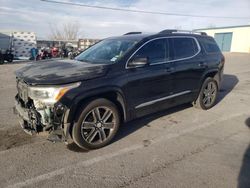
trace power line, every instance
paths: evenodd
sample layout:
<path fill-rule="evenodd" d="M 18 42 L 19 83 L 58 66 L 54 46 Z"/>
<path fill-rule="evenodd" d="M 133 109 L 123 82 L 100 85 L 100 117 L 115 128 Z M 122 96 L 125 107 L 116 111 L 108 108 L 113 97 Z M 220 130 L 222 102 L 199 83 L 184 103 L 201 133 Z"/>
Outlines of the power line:
<path fill-rule="evenodd" d="M 41 1 L 51 3 L 68 5 L 85 7 L 88 8 L 103 9 L 115 11 L 131 12 L 136 13 L 150 14 L 161 15 L 173 16 L 188 17 L 192 17 L 207 18 L 211 18 L 228 19 L 250 19 L 250 17 L 239 17 L 221 16 L 217 16 L 201 15 L 185 14 L 166 12 L 162 12 L 150 11 L 140 10 L 130 9 L 118 8 L 102 6 L 90 5 L 77 3 L 60 1 L 52 0 L 39 0 Z"/>

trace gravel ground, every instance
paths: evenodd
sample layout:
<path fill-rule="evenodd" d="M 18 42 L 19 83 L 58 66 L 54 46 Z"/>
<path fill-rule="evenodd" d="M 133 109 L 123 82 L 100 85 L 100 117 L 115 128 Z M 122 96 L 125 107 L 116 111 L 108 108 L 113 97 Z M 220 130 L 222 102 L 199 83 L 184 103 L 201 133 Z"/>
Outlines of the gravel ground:
<path fill-rule="evenodd" d="M 227 188 L 231 187 L 250 188 L 250 182 L 250 96 L 250 54 L 228 53 L 226 55 L 225 75 L 217 106 L 207 111 L 198 110 L 189 105 L 183 105 L 133 121 L 122 126 L 114 142 L 108 146 L 101 149 L 87 152 L 80 149 L 71 143 L 67 146 L 62 143 L 54 144 L 46 140 L 44 135 L 33 136 L 26 135 L 19 126 L 17 117 L 11 113 L 16 93 L 14 71 L 26 64 L 24 63 L 8 64 L 0 66 L 0 155 L 0 187 L 110 187 L 190 187 L 194 188 L 207 187 L 214 187 Z"/>

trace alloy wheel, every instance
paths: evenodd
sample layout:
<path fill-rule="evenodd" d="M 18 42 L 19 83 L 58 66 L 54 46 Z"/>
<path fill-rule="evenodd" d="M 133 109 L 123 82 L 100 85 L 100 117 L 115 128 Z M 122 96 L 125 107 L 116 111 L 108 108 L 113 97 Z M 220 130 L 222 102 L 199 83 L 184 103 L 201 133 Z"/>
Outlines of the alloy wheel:
<path fill-rule="evenodd" d="M 213 82 L 208 82 L 203 92 L 203 96 L 202 100 L 204 105 L 207 106 L 209 106 L 214 103 L 215 99 L 216 99 L 217 87 L 215 83 Z"/>
<path fill-rule="evenodd" d="M 85 116 L 81 125 L 81 135 L 86 142 L 93 145 L 102 143 L 108 139 L 112 134 L 114 130 L 115 126 L 115 120 L 114 113 L 110 108 L 103 106 L 98 106 L 100 107 L 96 107 L 87 113 L 87 115 Z"/>

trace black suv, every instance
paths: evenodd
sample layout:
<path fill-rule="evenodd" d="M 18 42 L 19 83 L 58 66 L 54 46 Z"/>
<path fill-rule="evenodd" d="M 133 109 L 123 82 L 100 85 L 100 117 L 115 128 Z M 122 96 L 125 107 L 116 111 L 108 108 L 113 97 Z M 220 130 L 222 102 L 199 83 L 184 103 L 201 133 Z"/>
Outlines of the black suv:
<path fill-rule="evenodd" d="M 120 124 L 145 115 L 184 103 L 191 103 L 195 106 L 205 110 L 211 108 L 215 104 L 223 73 L 224 58 L 214 39 L 204 33 L 200 33 L 172 30 L 165 30 L 158 33 L 150 34 L 144 34 L 140 32 L 133 32 L 117 37 L 108 38 L 97 43 L 83 52 L 73 60 L 50 60 L 38 63 L 32 63 L 22 68 L 16 72 L 17 84 L 17 90 L 15 110 L 22 119 L 21 124 L 25 131 L 32 134 L 48 130 L 50 139 L 55 141 L 59 138 L 65 142 L 70 136 L 79 147 L 87 149 L 94 149 L 102 147 L 108 144 L 116 134 Z"/>

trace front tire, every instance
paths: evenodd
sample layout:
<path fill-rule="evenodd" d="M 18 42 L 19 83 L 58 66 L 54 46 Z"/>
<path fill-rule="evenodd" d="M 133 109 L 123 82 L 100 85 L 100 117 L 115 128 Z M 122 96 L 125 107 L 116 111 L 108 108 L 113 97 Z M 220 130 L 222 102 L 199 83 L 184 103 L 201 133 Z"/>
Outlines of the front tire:
<path fill-rule="evenodd" d="M 205 79 L 201 88 L 198 98 L 193 103 L 194 107 L 199 108 L 205 110 L 212 108 L 216 103 L 218 92 L 218 87 L 217 83 L 214 78 L 209 77 Z"/>
<path fill-rule="evenodd" d="M 110 101 L 106 99 L 96 99 L 84 105 L 76 123 L 74 125 L 72 131 L 72 136 L 73 140 L 80 148 L 87 149 L 97 149 L 109 144 L 118 131 L 120 123 L 120 115 L 118 110 L 115 104 Z"/>

